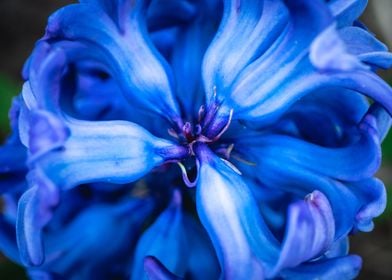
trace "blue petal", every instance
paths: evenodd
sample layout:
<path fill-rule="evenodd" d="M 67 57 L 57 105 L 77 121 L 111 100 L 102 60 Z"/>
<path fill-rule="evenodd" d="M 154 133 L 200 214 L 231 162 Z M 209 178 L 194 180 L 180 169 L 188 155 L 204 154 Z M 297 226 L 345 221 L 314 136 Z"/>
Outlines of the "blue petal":
<path fill-rule="evenodd" d="M 362 13 L 366 7 L 368 0 L 332 0 L 327 3 L 332 13 L 336 20 L 338 27 L 348 26 L 353 24 L 353 23 Z"/>
<path fill-rule="evenodd" d="M 143 16 L 145 12 L 145 4 L 139 2 L 131 10 L 129 17 L 130 19 L 123 34 L 119 33 L 116 27 L 104 12 L 88 4 L 71 5 L 60 10 L 49 18 L 46 39 L 69 40 L 81 42 L 88 45 L 89 53 L 102 54 L 98 60 L 112 69 L 112 76 L 116 77 L 127 98 L 132 102 L 137 102 L 139 106 L 168 118 L 170 120 L 178 121 L 180 116 L 178 105 L 174 99 L 170 69 L 154 47 L 148 36 Z"/>
<path fill-rule="evenodd" d="M 309 58 L 313 66 L 317 68 L 318 71 L 344 71 L 360 69 L 367 69 L 367 67 L 363 64 L 360 61 L 356 56 L 348 52 L 348 48 L 340 37 L 334 25 L 332 25 L 326 29 L 319 35 L 316 38 L 312 43 L 310 47 L 310 51 Z"/>
<path fill-rule="evenodd" d="M 358 275 L 362 265 L 362 261 L 360 257 L 355 255 L 351 255 L 344 257 L 331 259 L 329 260 L 324 260 L 302 265 L 296 268 L 284 271 L 280 275 L 281 277 L 289 279 L 300 280 L 305 280 L 318 279 L 322 280 L 337 279 L 355 279 Z"/>
<path fill-rule="evenodd" d="M 362 195 L 363 191 L 360 187 L 370 183 L 366 181 L 360 183 L 358 188 L 350 187 L 350 183 L 344 183 L 321 174 L 322 170 L 318 170 L 319 173 L 315 173 L 313 167 L 308 166 L 313 169 L 302 168 L 304 162 L 297 162 L 290 155 L 280 158 L 281 153 L 286 148 L 282 146 L 273 155 L 269 154 L 270 150 L 266 149 L 262 152 L 254 152 L 255 157 L 251 158 L 256 162 L 257 167 L 245 166 L 240 170 L 244 170 L 248 176 L 257 178 L 262 184 L 272 188 L 277 188 L 288 192 L 297 194 L 301 197 L 315 190 L 319 190 L 325 194 L 330 202 L 332 207 L 336 224 L 336 238 L 338 239 L 361 224 L 369 221 L 380 214 L 384 206 L 383 187 L 378 184 L 372 183 L 370 184 L 375 187 L 368 188 L 369 193 L 366 195 Z M 378 138 L 377 127 L 375 122 L 376 118 L 371 114 L 372 109 L 359 126 L 363 137 L 369 137 L 377 142 Z M 358 220 L 361 207 L 369 210 L 362 219 Z M 320 165 L 323 159 L 318 158 L 315 162 L 315 168 Z M 358 177 L 358 174 L 352 174 L 353 178 Z M 340 215 L 343 211 L 346 215 Z M 340 162 L 341 158 L 336 163 Z"/>
<path fill-rule="evenodd" d="M 262 278 L 264 274 L 264 269 L 262 260 L 266 262 L 272 262 L 276 259 L 278 245 L 261 218 L 258 208 L 251 192 L 240 176 L 218 157 L 214 155 L 204 146 L 197 146 L 196 152 L 200 161 L 200 172 L 196 192 L 196 200 L 197 210 L 201 221 L 208 233 L 216 250 L 222 271 L 221 278 L 237 279 Z"/>
<path fill-rule="evenodd" d="M 35 134 L 34 126 L 31 127 L 30 136 L 30 149 L 32 153 L 29 163 L 41 170 L 60 188 L 71 188 L 84 183 L 98 182 L 125 183 L 133 182 L 146 174 L 153 168 L 168 160 L 185 157 L 188 153 L 187 148 L 176 145 L 166 140 L 155 137 L 141 127 L 133 123 L 120 121 L 94 122 L 83 121 L 67 118 L 65 123 L 71 133 L 61 147 L 50 145 L 44 146 L 44 153 L 39 150 L 31 150 L 31 147 L 37 147 L 36 141 L 40 142 L 42 138 Z M 46 118 L 48 114 L 39 114 L 35 120 L 38 124 L 37 118 Z M 43 123 L 50 123 L 44 119 Z M 47 146 L 53 148 L 48 151 Z M 50 129 L 56 130 L 56 126 Z"/>
<path fill-rule="evenodd" d="M 321 146 L 332 147 L 338 147 L 345 146 L 353 142 L 357 141 L 356 136 L 358 135 L 352 133 L 352 128 L 358 124 L 369 108 L 369 104 L 364 96 L 342 89 L 336 89 L 334 90 L 321 91 L 307 96 L 295 103 L 286 113 L 278 123 L 274 126 L 274 130 L 276 130 L 280 133 L 304 139 L 310 142 Z"/>
<path fill-rule="evenodd" d="M 44 232 L 46 261 L 42 267 L 43 270 L 59 274 L 66 279 L 74 279 L 79 280 L 92 278 L 101 280 L 108 279 L 116 279 L 116 276 L 125 279 L 129 273 L 129 267 L 136 242 L 141 232 L 143 224 L 147 217 L 150 216 L 155 205 L 152 200 L 146 199 L 126 199 L 113 204 L 94 203 L 94 204 L 81 211 L 70 221 L 57 230 L 48 229 Z"/>
<path fill-rule="evenodd" d="M 357 55 L 360 60 L 370 65 L 375 66 L 386 69 L 392 67 L 392 54 L 388 50 L 386 45 L 377 40 L 375 36 L 363 29 L 358 27 L 347 27 L 340 30 L 339 31 L 340 36 L 344 42 L 347 47 L 348 51 L 353 54 Z"/>
<path fill-rule="evenodd" d="M 187 273 L 186 275 L 193 279 L 214 280 L 219 278 L 220 271 L 219 267 L 219 263 L 212 245 L 210 240 L 207 234 L 201 224 L 197 222 L 190 215 L 185 215 L 184 218 L 186 235 L 189 240 L 189 244 L 190 248 L 189 256 Z"/>
<path fill-rule="evenodd" d="M 28 146 L 29 150 L 30 156 L 29 160 L 32 161 L 31 155 L 35 159 L 48 152 L 57 148 L 61 148 L 63 146 L 70 134 L 69 130 L 61 120 L 52 114 L 48 112 L 39 110 L 41 111 L 34 111 L 31 115 L 30 121 L 29 140 Z"/>
<path fill-rule="evenodd" d="M 138 242 L 135 252 L 135 259 L 133 264 L 132 279 L 147 279 L 142 266 L 146 256 L 152 256 L 156 258 L 171 272 L 176 275 L 183 277 L 186 273 L 189 252 L 187 236 L 185 235 L 182 210 L 181 207 L 181 193 L 177 190 L 174 191 L 172 201 L 170 205 L 144 233 Z"/>
<path fill-rule="evenodd" d="M 148 10 L 147 17 L 148 24 L 149 30 L 154 30 L 171 27 L 179 25 L 186 25 L 195 18 L 197 14 L 201 9 L 197 10 L 197 4 L 190 1 L 176 0 L 154 0 L 151 4 Z"/>
<path fill-rule="evenodd" d="M 204 98 L 204 94 L 201 82 L 201 64 L 206 50 L 215 32 L 217 22 L 216 9 L 211 11 L 204 7 L 203 8 L 193 22 L 178 29 L 178 37 L 173 47 L 171 58 L 171 63 L 176 79 L 176 93 L 185 115 L 188 119 L 192 119 L 197 114 L 200 107 L 205 102 Z"/>
<path fill-rule="evenodd" d="M 54 273 L 52 273 L 40 270 L 33 269 L 29 269 L 28 272 L 29 279 L 34 280 L 65 280 L 64 278 Z"/>
<path fill-rule="evenodd" d="M 298 65 L 306 56 L 310 44 L 319 33 L 332 24 L 332 17 L 328 9 L 323 1 L 286 1 L 286 5 L 290 14 L 288 27 L 275 39 L 273 44 L 269 44 L 269 50 L 264 53 L 243 69 L 232 86 L 231 90 L 222 92 L 223 97 L 219 98 L 221 93 L 218 86 L 216 90 L 217 97 L 224 102 L 221 107 L 223 113 L 229 111 L 226 107 L 235 109 L 234 118 L 249 120 L 256 117 L 261 114 L 266 115 L 272 112 L 279 112 L 278 108 L 284 108 L 283 104 L 287 103 L 287 98 L 284 98 L 276 92 L 285 89 L 284 83 L 288 83 L 293 79 L 302 77 L 302 65 Z M 268 101 L 275 102 L 275 96 L 281 102 L 277 107 Z M 289 96 L 286 92 L 285 95 Z"/>
<path fill-rule="evenodd" d="M 377 130 L 380 141 L 383 141 L 387 135 L 388 132 L 392 124 L 392 118 L 380 104 L 373 104 L 371 108 L 370 109 L 370 113 L 376 118 L 377 126 Z"/>
<path fill-rule="evenodd" d="M 17 237 L 17 242 L 22 262 L 28 266 L 36 266 L 41 265 L 44 261 L 45 256 L 43 251 L 42 228 L 49 222 L 53 215 L 53 210 L 58 204 L 60 200 L 59 192 L 55 185 L 42 174 L 38 171 L 30 174 L 30 180 L 33 180 L 35 184 L 23 194 L 19 201 L 18 208 L 18 214 L 16 223 Z"/>
<path fill-rule="evenodd" d="M 121 32 L 125 32 L 126 26 L 129 22 L 130 18 L 129 16 L 131 12 L 132 4 L 130 1 L 126 0 L 80 0 L 79 3 L 87 3 L 93 5 L 101 9 L 104 13 L 108 15 L 117 26 Z"/>
<path fill-rule="evenodd" d="M 217 94 L 218 99 L 222 99 L 230 86 L 241 71 L 245 67 L 266 51 L 277 38 L 284 28 L 287 23 L 288 14 L 286 9 L 281 1 L 234 1 L 228 0 L 224 2 L 224 15 L 220 27 L 203 60 L 203 77 L 207 99 L 207 104 L 214 102 L 215 94 Z"/>
<path fill-rule="evenodd" d="M 286 231 L 279 259 L 274 270 L 273 274 L 284 268 L 295 267 L 304 262 L 312 259 L 320 255 L 331 246 L 333 239 L 334 241 L 335 227 L 331 207 L 327 199 L 322 193 L 315 191 L 307 196 L 305 201 L 299 201 L 289 206 Z"/>
<path fill-rule="evenodd" d="M 324 256 L 329 259 L 347 255 L 349 251 L 349 238 L 348 236 L 334 242 L 327 252 L 325 252 Z"/>
<path fill-rule="evenodd" d="M 245 150 L 244 155 L 252 154 L 261 161 L 274 158 L 277 161 L 285 162 L 285 165 L 296 166 L 301 169 L 306 169 L 322 175 L 342 180 L 349 180 L 353 181 L 362 179 L 373 176 L 380 166 L 381 158 L 380 142 L 377 131 L 374 127 L 363 127 L 360 131 L 360 138 L 356 141 L 345 147 L 322 147 L 293 137 L 282 135 L 270 135 L 262 136 L 252 139 L 247 139 L 239 140 L 236 148 Z M 251 151 L 246 151 L 248 146 Z"/>
<path fill-rule="evenodd" d="M 358 199 L 364 201 L 368 202 L 360 208 L 356 216 L 356 221 L 355 230 L 359 230 L 365 232 L 372 231 L 374 226 L 373 222 L 373 218 L 378 216 L 382 214 L 386 207 L 387 198 L 386 197 L 386 189 L 382 181 L 375 178 L 368 179 L 348 184 L 358 198 Z"/>
<path fill-rule="evenodd" d="M 183 278 L 178 277 L 173 274 L 156 258 L 152 256 L 149 256 L 145 258 L 144 263 L 144 268 L 146 272 L 147 276 L 149 280 L 179 280 Z"/>

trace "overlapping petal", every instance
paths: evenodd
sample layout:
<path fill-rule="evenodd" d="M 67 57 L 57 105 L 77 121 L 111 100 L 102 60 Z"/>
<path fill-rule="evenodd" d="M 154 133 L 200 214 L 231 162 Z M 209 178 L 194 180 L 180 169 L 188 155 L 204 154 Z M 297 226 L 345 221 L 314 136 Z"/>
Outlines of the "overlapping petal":
<path fill-rule="evenodd" d="M 207 150 L 208 148 L 201 146 L 197 152 L 200 160 L 200 177 L 197 186 L 196 194 L 197 204 L 197 210 L 202 223 L 206 229 L 216 250 L 222 271 L 221 277 L 225 279 L 262 278 L 265 274 L 262 260 L 272 262 L 277 258 L 278 250 L 278 245 L 261 218 L 257 205 L 248 186 L 243 182 L 240 176 L 220 159 Z"/>
<path fill-rule="evenodd" d="M 179 121 L 180 115 L 179 109 L 173 94 L 172 74 L 167 64 L 154 47 L 149 38 L 144 17 L 146 12 L 147 1 L 137 1 L 134 6 L 129 7 L 129 17 L 123 33 L 119 32 L 112 20 L 105 12 L 93 5 L 86 3 L 68 6 L 55 13 L 49 20 L 45 39 L 56 40 L 73 40 L 87 44 L 91 53 L 102 53 L 101 57 L 98 61 L 106 65 L 111 71 L 112 76 L 116 78 L 126 97 L 132 102 L 136 102 L 148 111 L 157 113 L 171 121 L 175 120 Z M 116 7 L 108 2 L 102 1 L 105 5 L 109 4 L 112 8 Z M 89 36 L 95 33 L 94 37 Z"/>
<path fill-rule="evenodd" d="M 184 277 L 186 273 L 189 250 L 188 238 L 185 234 L 182 209 L 181 196 L 180 192 L 177 190 L 173 193 L 173 197 L 171 203 L 165 211 L 161 213 L 157 219 L 144 233 L 140 239 L 136 248 L 132 274 L 132 279 L 147 279 L 146 275 L 143 268 L 144 268 L 145 257 L 155 257 L 172 273 L 178 276 Z"/>

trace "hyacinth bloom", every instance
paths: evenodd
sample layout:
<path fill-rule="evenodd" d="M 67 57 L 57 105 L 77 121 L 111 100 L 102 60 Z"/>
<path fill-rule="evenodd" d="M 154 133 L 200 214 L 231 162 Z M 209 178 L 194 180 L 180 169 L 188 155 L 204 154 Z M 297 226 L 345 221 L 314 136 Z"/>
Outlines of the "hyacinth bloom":
<path fill-rule="evenodd" d="M 13 132 L 0 149 L 0 189 L 4 206 L 0 218 L 0 249 L 10 259 L 25 267 L 31 279 L 353 279 L 361 269 L 361 257 L 349 254 L 349 235 L 373 230 L 373 219 L 382 213 L 387 202 L 384 184 L 374 176 L 381 163 L 380 144 L 390 128 L 392 108 L 392 90 L 374 71 L 392 66 L 392 54 L 357 20 L 368 2 L 359 0 L 81 0 L 57 11 L 49 18 L 45 34 L 37 43 L 23 70 L 24 85 L 21 94 L 14 99 L 9 115 Z"/>

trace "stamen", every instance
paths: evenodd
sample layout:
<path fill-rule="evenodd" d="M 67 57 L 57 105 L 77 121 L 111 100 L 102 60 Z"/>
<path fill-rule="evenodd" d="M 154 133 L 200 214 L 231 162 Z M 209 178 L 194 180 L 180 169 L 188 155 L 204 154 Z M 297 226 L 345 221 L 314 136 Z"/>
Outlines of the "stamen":
<path fill-rule="evenodd" d="M 226 124 L 223 128 L 219 133 L 219 134 L 215 136 L 212 140 L 213 141 L 215 141 L 219 139 L 227 130 L 230 126 L 232 119 L 234 111 L 235 110 L 231 109 L 229 114 L 229 118 Z"/>
<path fill-rule="evenodd" d="M 247 160 L 243 158 L 237 154 L 231 154 L 231 158 L 232 158 L 240 162 L 250 166 L 255 166 L 258 165 L 254 162 Z"/>
<path fill-rule="evenodd" d="M 184 134 L 188 141 L 192 141 L 194 137 L 193 138 L 192 131 L 192 124 L 191 126 L 190 122 L 186 122 L 183 127 L 182 129 Z"/>
<path fill-rule="evenodd" d="M 200 123 L 204 117 L 205 115 L 205 106 L 203 105 L 201 106 L 200 107 L 198 113 L 198 122 Z"/>
<path fill-rule="evenodd" d="M 222 158 L 220 158 L 223 162 L 235 172 L 240 175 L 242 175 L 241 171 L 233 164 L 227 160 Z"/>
<path fill-rule="evenodd" d="M 179 135 L 178 134 L 173 128 L 169 128 L 167 131 L 169 135 L 177 139 L 179 139 Z"/>
<path fill-rule="evenodd" d="M 182 177 L 184 182 L 187 187 L 192 188 L 190 187 L 195 187 L 197 183 L 199 174 L 199 169 L 200 165 L 197 159 L 196 162 L 197 176 L 193 182 L 191 182 L 188 176 L 187 171 L 185 167 L 181 162 L 177 162 L 177 163 L 180 168 L 182 173 Z"/>
<path fill-rule="evenodd" d="M 224 156 L 226 160 L 230 159 L 231 153 L 232 152 L 234 148 L 234 144 L 230 144 L 229 146 L 224 146 L 219 148 L 215 150 L 215 152 Z"/>
<path fill-rule="evenodd" d="M 232 151 L 233 151 L 234 147 L 234 144 L 230 144 L 228 148 L 227 147 L 225 155 L 227 159 L 229 159 Z"/>

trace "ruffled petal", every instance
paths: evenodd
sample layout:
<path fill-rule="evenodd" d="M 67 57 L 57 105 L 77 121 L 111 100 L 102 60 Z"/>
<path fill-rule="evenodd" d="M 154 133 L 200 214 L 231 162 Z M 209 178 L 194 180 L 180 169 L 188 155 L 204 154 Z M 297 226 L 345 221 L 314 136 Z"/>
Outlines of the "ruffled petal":
<path fill-rule="evenodd" d="M 172 121 L 179 121 L 180 115 L 179 109 L 173 94 L 171 73 L 169 68 L 150 41 L 144 19 L 147 1 L 138 1 L 130 10 L 129 21 L 123 33 L 119 33 L 114 23 L 106 13 L 90 4 L 85 3 L 68 6 L 60 10 L 50 17 L 45 38 L 49 40 L 69 40 L 82 42 L 88 46 L 90 55 L 96 55 L 95 59 L 104 64 L 111 70 L 112 76 L 116 78 L 126 97 L 132 102 L 137 102 L 139 106 L 151 112 L 155 112 Z M 106 4 L 110 1 L 102 1 Z M 121 1 L 125 3 L 130 1 Z"/>
<path fill-rule="evenodd" d="M 283 146 L 272 155 L 268 155 L 269 151 L 265 153 L 257 153 L 255 150 L 253 159 L 256 163 L 256 167 L 248 166 L 243 166 L 242 170 L 249 176 L 255 178 L 264 186 L 278 189 L 289 193 L 293 193 L 301 197 L 315 190 L 319 190 L 326 195 L 332 207 L 336 224 L 336 239 L 338 239 L 357 227 L 362 223 L 366 224 L 373 218 L 380 214 L 384 206 L 384 192 L 383 187 L 376 182 L 364 181 L 358 185 L 358 189 L 349 186 L 351 183 L 333 179 L 324 174 L 316 173 L 312 170 L 301 167 L 303 163 L 301 162 L 294 163 L 295 159 L 290 156 L 284 158 L 280 158 L 280 153 L 286 148 Z M 378 138 L 377 130 L 376 119 L 370 112 L 363 120 L 360 125 L 363 136 L 368 135 Z M 358 220 L 358 215 L 363 207 L 370 210 L 365 216 L 368 217 Z M 360 195 L 365 189 L 361 190 L 360 187 L 366 185 L 369 192 L 367 195 Z M 352 174 L 353 178 L 357 177 L 359 174 Z M 340 158 L 337 164 L 344 159 Z M 315 162 L 315 166 L 321 164 Z M 369 177 L 373 174 L 369 174 L 365 179 Z M 340 215 L 343 211 L 346 215 Z M 318 158 L 320 162 L 323 159 Z"/>
<path fill-rule="evenodd" d="M 349 26 L 339 30 L 339 34 L 342 39 L 347 47 L 347 50 L 351 53 L 357 55 L 361 61 L 370 65 L 379 67 L 385 69 L 392 67 L 392 53 L 388 52 L 387 46 L 379 41 L 374 35 L 363 29 L 358 27 L 353 27 Z"/>
<path fill-rule="evenodd" d="M 254 119 L 257 114 L 266 114 L 277 111 L 280 108 L 270 103 L 269 99 L 275 99 L 275 96 L 279 95 L 278 99 L 284 104 L 288 100 L 275 92 L 285 88 L 284 84 L 289 83 L 293 76 L 298 77 L 302 76 L 302 71 L 298 71 L 299 66 L 297 66 L 305 57 L 311 43 L 316 37 L 321 32 L 333 23 L 331 15 L 326 5 L 323 1 L 286 1 L 285 4 L 289 13 L 289 18 L 284 30 L 278 33 L 278 37 L 268 44 L 268 50 L 260 55 L 255 57 L 254 61 L 250 61 L 241 71 L 229 91 L 225 91 L 217 87 L 215 92 L 211 96 L 216 95 L 217 103 L 221 104 L 218 114 L 227 114 L 232 109 L 234 109 L 234 118 L 246 120 Z M 206 92 L 211 91 L 211 89 L 206 88 Z M 278 16 L 281 10 L 277 9 Z M 268 27 L 270 23 L 266 23 Z"/>
<path fill-rule="evenodd" d="M 189 248 L 187 237 L 184 230 L 183 215 L 181 207 L 181 194 L 177 189 L 173 194 L 172 202 L 168 207 L 144 233 L 138 242 L 135 252 L 135 259 L 133 264 L 132 279 L 146 279 L 143 264 L 147 256 L 154 257 L 157 259 L 172 273 L 179 276 L 184 277 L 187 267 Z"/>
<path fill-rule="evenodd" d="M 331 206 L 326 198 L 321 192 L 315 191 L 307 196 L 305 201 L 299 201 L 289 206 L 286 231 L 279 259 L 274 269 L 275 273 L 284 268 L 296 267 L 303 262 L 310 260 L 320 255 L 330 247 L 334 239 L 335 227 Z"/>
<path fill-rule="evenodd" d="M 34 182 L 33 186 L 23 194 L 19 201 L 18 208 L 18 214 L 16 224 L 17 242 L 20 254 L 21 260 L 26 266 L 37 266 L 42 264 L 45 258 L 44 253 L 42 235 L 42 229 L 50 220 L 52 218 L 54 209 L 58 204 L 60 200 L 60 196 L 59 191 L 54 184 L 38 171 L 35 172 L 30 174 L 29 180 L 35 181 Z"/>
<path fill-rule="evenodd" d="M 312 64 L 317 70 L 321 72 L 338 71 L 345 71 L 361 69 L 367 69 L 367 67 L 363 64 L 360 61 L 356 56 L 348 52 L 348 48 L 340 37 L 334 25 L 332 25 L 319 34 L 316 38 L 312 43 L 310 47 L 310 51 L 309 58 Z"/>
<path fill-rule="evenodd" d="M 368 2 L 367 0 L 332 0 L 328 1 L 328 5 L 339 27 L 347 26 L 352 25 L 355 20 L 360 16 L 366 7 Z"/>

